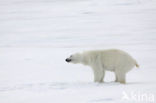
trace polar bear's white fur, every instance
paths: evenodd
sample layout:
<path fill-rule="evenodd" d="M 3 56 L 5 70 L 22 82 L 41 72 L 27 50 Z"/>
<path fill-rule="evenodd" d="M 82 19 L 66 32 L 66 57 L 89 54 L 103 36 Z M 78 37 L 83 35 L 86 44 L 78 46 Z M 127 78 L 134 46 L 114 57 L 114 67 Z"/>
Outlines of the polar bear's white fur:
<path fill-rule="evenodd" d="M 136 60 L 132 58 L 129 54 L 123 51 L 115 49 L 110 49 L 108 50 L 100 50 L 88 51 L 81 53 L 77 53 L 72 55 L 68 58 L 65 60 L 68 62 L 75 63 L 73 64 L 79 63 L 90 66 L 93 70 L 94 74 L 94 82 L 103 82 L 104 76 L 105 76 L 105 72 L 106 70 L 111 71 L 115 73 L 116 79 L 115 81 L 118 82 L 122 83 L 126 83 L 126 81 L 125 77 L 127 72 L 131 70 L 134 66 L 139 67 L 139 66 L 136 61 Z"/>

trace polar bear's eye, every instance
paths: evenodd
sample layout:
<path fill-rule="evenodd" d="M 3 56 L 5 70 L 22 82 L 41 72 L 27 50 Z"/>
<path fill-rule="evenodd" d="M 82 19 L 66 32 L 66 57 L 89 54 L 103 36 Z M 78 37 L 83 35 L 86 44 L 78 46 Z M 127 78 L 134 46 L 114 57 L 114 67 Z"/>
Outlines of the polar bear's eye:
<path fill-rule="evenodd" d="M 72 57 L 72 56 L 73 55 L 69 56 Z"/>

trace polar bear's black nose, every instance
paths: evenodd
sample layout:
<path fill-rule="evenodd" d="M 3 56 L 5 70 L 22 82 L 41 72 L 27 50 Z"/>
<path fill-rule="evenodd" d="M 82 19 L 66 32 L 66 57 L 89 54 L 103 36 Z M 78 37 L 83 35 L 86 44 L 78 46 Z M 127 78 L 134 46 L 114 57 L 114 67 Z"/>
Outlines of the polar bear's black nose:
<path fill-rule="evenodd" d="M 64 61 L 69 62 L 72 60 L 68 58 Z"/>

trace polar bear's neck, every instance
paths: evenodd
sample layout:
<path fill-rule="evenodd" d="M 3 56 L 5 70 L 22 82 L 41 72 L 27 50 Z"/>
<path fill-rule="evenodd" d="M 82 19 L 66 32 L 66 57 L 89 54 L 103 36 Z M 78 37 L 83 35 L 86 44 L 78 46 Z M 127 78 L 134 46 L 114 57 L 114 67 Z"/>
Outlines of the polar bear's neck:
<path fill-rule="evenodd" d="M 90 64 L 92 61 L 92 54 L 91 56 L 89 52 L 85 52 L 81 54 L 83 55 L 81 55 L 82 57 L 82 61 L 81 59 L 82 62 L 81 63 L 85 65 L 90 65 Z"/>
<path fill-rule="evenodd" d="M 86 53 L 82 53 L 81 56 L 81 63 L 85 65 L 89 65 L 88 58 L 89 57 Z"/>
<path fill-rule="evenodd" d="M 97 53 L 93 51 L 88 51 L 90 52 L 85 52 L 81 55 L 82 57 L 82 61 L 81 59 L 82 62 L 81 63 L 85 65 L 91 65 L 95 63 L 97 63 L 97 59 L 99 59 L 101 55 L 100 56 L 101 52 Z"/>

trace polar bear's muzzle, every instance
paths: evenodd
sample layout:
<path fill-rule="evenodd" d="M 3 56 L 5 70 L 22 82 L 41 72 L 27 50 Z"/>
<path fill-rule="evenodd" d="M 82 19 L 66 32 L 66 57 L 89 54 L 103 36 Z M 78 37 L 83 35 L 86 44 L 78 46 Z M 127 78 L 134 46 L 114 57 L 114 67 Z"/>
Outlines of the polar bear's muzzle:
<path fill-rule="evenodd" d="M 68 62 L 71 62 L 71 59 L 68 58 L 64 61 Z"/>

